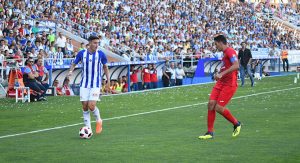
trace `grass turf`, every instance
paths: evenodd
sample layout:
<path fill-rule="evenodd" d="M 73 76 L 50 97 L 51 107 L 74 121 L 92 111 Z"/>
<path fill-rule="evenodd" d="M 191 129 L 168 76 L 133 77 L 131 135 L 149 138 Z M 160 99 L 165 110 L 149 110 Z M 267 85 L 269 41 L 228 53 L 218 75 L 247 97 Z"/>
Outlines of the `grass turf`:
<path fill-rule="evenodd" d="M 246 95 L 285 89 L 300 87 L 300 84 L 293 84 L 293 76 L 286 76 L 282 77 L 268 78 L 258 82 L 257 86 L 253 88 L 248 85 L 238 90 L 234 97 L 243 97 L 232 100 L 228 107 L 231 111 L 243 124 L 240 136 L 232 139 L 232 125 L 221 116 L 217 115 L 215 126 L 216 131 L 214 139 L 206 141 L 200 140 L 196 137 L 206 132 L 206 103 L 213 84 L 199 85 L 161 90 L 116 96 L 104 96 L 98 106 L 101 110 L 102 119 L 109 119 L 104 121 L 104 129 L 101 135 L 94 135 L 90 140 L 83 140 L 79 138 L 78 131 L 81 125 L 0 139 L 0 162 L 138 162 L 300 162 L 299 138 L 300 118 L 300 88 L 278 92 L 272 92 L 255 96 L 245 97 Z M 0 136 L 25 132 L 60 126 L 68 125 L 82 122 L 82 113 L 78 97 L 49 97 L 47 102 L 15 104 L 13 99 L 0 99 Z M 159 112 L 120 118 L 110 119 L 110 118 L 160 110 L 168 108 L 173 109 Z M 192 104 L 200 104 L 179 108 L 173 108 Z"/>

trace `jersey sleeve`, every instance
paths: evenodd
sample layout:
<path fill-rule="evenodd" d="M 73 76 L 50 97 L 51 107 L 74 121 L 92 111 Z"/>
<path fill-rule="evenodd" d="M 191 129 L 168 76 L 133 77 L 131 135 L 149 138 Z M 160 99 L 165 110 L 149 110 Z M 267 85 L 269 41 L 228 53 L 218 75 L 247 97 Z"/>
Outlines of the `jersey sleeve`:
<path fill-rule="evenodd" d="M 228 50 L 228 52 L 226 54 L 229 59 L 231 63 L 233 63 L 237 61 L 238 61 L 237 55 L 235 51 L 232 49 L 230 50 Z"/>
<path fill-rule="evenodd" d="M 101 57 L 101 62 L 102 64 L 106 64 L 107 62 L 107 58 L 105 54 L 101 51 L 99 51 L 99 54 L 102 54 L 100 55 Z"/>
<path fill-rule="evenodd" d="M 81 52 L 80 50 L 76 56 L 75 60 L 73 62 L 74 64 L 78 64 L 81 60 L 82 62 L 83 54 L 85 50 L 81 50 Z"/>
<path fill-rule="evenodd" d="M 24 73 L 28 74 L 31 73 L 31 69 L 27 67 L 24 69 Z"/>

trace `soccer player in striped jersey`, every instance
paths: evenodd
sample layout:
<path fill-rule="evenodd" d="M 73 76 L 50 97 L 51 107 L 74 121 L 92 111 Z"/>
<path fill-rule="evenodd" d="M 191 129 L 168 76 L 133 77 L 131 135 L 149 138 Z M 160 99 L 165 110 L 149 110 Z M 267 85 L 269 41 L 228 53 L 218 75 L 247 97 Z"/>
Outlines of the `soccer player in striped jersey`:
<path fill-rule="evenodd" d="M 78 63 L 81 62 L 82 66 L 82 76 L 80 84 L 80 100 L 82 104 L 84 123 L 87 127 L 91 128 L 90 115 L 90 111 L 92 112 L 96 120 L 96 134 L 101 133 L 102 129 L 102 120 L 100 117 L 100 112 L 96 105 L 96 102 L 99 101 L 100 91 L 101 93 L 102 71 L 102 66 L 106 76 L 107 82 L 107 90 L 109 90 L 110 82 L 109 70 L 107 64 L 106 66 L 107 60 L 106 55 L 100 50 L 98 50 L 99 40 L 98 36 L 91 36 L 88 38 L 89 44 L 89 48 L 79 51 L 75 59 L 70 68 L 68 76 L 71 76 L 73 71 Z"/>
<path fill-rule="evenodd" d="M 217 111 L 220 114 L 230 122 L 232 123 L 234 128 L 232 136 L 235 137 L 240 133 L 241 128 L 241 124 L 231 113 L 226 107 L 226 106 L 231 99 L 235 93 L 237 89 L 237 76 L 239 65 L 238 59 L 235 50 L 227 46 L 227 41 L 226 37 L 222 35 L 219 35 L 214 38 L 214 40 L 216 47 L 219 51 L 223 51 L 224 55 L 222 59 L 223 64 L 221 68 L 220 72 L 215 75 L 214 78 L 217 82 L 213 88 L 209 100 L 208 104 L 207 127 L 208 129 L 206 134 L 199 136 L 199 139 L 212 139 L 214 135 L 214 123 Z"/>

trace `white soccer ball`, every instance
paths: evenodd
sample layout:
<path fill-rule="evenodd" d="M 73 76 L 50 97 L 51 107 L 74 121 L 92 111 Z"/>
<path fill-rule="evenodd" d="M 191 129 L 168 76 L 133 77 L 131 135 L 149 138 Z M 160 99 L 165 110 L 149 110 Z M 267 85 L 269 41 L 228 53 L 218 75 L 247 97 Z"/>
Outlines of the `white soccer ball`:
<path fill-rule="evenodd" d="M 80 138 L 84 139 L 88 139 L 91 138 L 92 134 L 93 135 L 92 131 L 89 127 L 83 126 L 85 127 L 80 128 L 79 133 Z"/>

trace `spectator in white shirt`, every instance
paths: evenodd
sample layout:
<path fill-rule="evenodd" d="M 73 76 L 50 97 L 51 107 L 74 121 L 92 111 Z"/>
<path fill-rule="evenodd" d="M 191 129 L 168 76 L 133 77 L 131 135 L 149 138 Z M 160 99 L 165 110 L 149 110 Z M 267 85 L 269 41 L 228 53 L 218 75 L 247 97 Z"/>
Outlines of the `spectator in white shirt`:
<path fill-rule="evenodd" d="M 176 63 L 172 62 L 170 64 L 170 69 L 169 70 L 171 73 L 170 82 L 170 86 L 172 86 L 170 87 L 175 86 L 176 82 L 176 71 L 175 64 Z"/>
<path fill-rule="evenodd" d="M 182 83 L 184 76 L 185 78 L 185 73 L 182 67 L 182 64 L 180 63 L 178 63 L 176 70 L 176 86 L 178 86 L 182 85 L 183 81 Z"/>
<path fill-rule="evenodd" d="M 65 50 L 67 39 L 66 41 L 66 37 L 61 34 L 61 33 L 60 31 L 56 40 L 56 44 L 58 48 L 61 48 L 62 53 L 65 54 L 66 54 L 66 48 Z"/>

